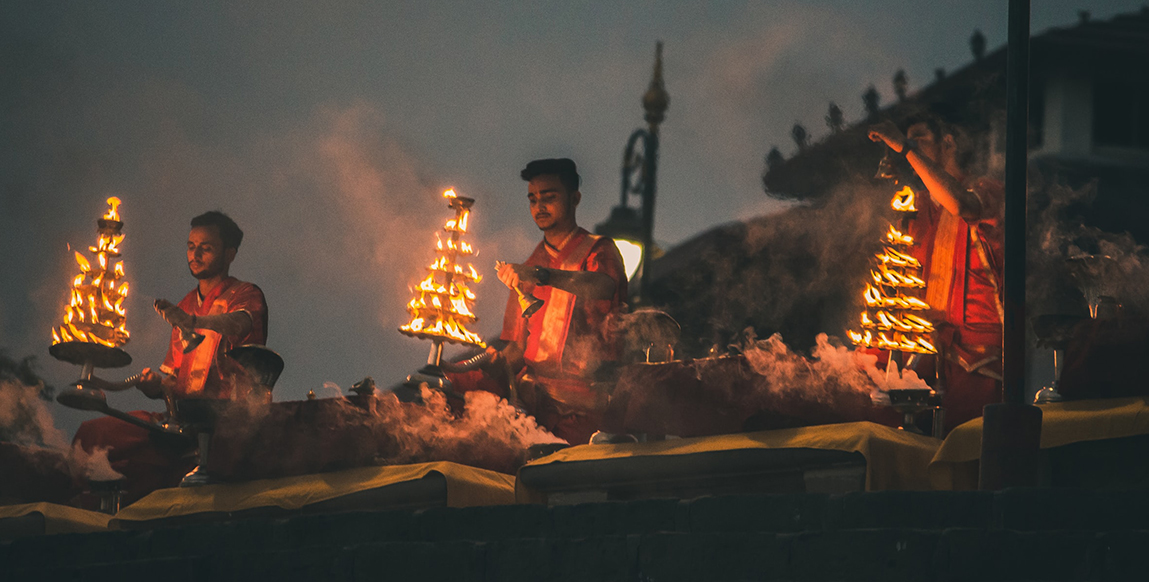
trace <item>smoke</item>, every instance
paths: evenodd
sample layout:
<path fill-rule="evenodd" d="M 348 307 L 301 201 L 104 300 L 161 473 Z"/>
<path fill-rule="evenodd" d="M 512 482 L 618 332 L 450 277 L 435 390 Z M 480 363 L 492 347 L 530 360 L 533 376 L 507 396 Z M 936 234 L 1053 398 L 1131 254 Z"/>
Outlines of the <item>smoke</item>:
<path fill-rule="evenodd" d="M 1088 299 L 1101 295 L 1113 297 L 1128 313 L 1143 317 L 1149 316 L 1149 252 L 1128 233 L 1112 233 L 1084 223 L 1083 215 L 1097 195 L 1096 183 L 1078 189 L 1056 182 L 1045 184 L 1038 178 L 1037 189 L 1030 194 L 1030 233 L 1027 262 L 1027 299 L 1031 315 L 1052 314 L 1088 315 L 1087 306 Z"/>
<path fill-rule="evenodd" d="M 534 418 L 511 406 L 506 400 L 484 391 L 467 392 L 462 412 L 455 415 L 442 393 L 423 386 L 421 390 L 422 404 L 401 403 L 392 393 L 380 395 L 375 413 L 376 421 L 394 436 L 394 441 L 381 460 L 389 464 L 437 461 L 451 461 L 513 474 L 522 463 L 526 451 L 531 445 L 565 442 L 538 425 Z"/>
<path fill-rule="evenodd" d="M 123 475 L 117 472 L 111 467 L 108 457 L 109 447 L 94 447 L 90 453 L 84 450 L 79 442 L 73 445 L 68 456 L 68 465 L 73 476 L 78 479 L 85 479 L 89 481 L 111 481 L 124 479 Z"/>
<path fill-rule="evenodd" d="M 682 325 L 683 351 L 700 357 L 713 345 L 724 347 L 746 327 L 753 327 L 766 335 L 781 332 L 796 345 L 813 345 L 818 334 L 833 329 L 839 335 L 855 321 L 861 308 L 862 293 L 874 252 L 878 251 L 882 233 L 895 217 L 887 204 L 892 191 L 859 180 L 838 187 L 823 201 L 815 205 L 795 206 L 784 212 L 710 231 L 670 252 L 658 263 L 651 295 L 655 303 L 669 306 L 668 311 Z"/>
<path fill-rule="evenodd" d="M 889 371 L 878 369 L 876 355 L 847 347 L 838 339 L 823 333 L 817 335 L 809 358 L 796 352 L 784 343 L 781 334 L 776 333 L 759 341 L 751 328 L 744 332 L 744 338 L 740 349 L 751 369 L 760 377 L 753 384 L 762 396 L 809 400 L 825 403 L 832 402 L 838 395 L 854 393 L 876 396 L 878 391 L 909 388 L 929 388 L 912 370 L 904 370 L 900 375 L 895 368 Z"/>
<path fill-rule="evenodd" d="M 53 419 L 46 402 L 41 398 L 42 385 L 28 385 L 16 379 L 0 378 L 0 440 L 12 442 L 20 445 L 46 447 L 63 451 L 67 449 L 67 441 L 63 432 L 55 427 Z"/>

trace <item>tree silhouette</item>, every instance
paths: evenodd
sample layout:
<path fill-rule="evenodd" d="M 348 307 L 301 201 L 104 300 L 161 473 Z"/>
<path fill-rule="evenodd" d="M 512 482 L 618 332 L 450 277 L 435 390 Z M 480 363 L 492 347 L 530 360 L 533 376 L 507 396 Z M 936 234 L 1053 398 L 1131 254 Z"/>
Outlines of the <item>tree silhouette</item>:
<path fill-rule="evenodd" d="M 980 62 L 984 56 L 986 47 L 986 38 L 979 29 L 975 29 L 970 38 L 970 48 L 976 62 Z"/>
<path fill-rule="evenodd" d="M 775 168 L 784 161 L 784 156 L 775 145 L 768 153 L 765 159 L 765 162 L 769 171 Z"/>
<path fill-rule="evenodd" d="M 805 150 L 808 145 L 808 134 L 804 127 L 799 123 L 795 123 L 791 131 L 791 135 L 798 147 L 799 151 Z"/>
<path fill-rule="evenodd" d="M 836 133 L 841 132 L 845 124 L 844 117 L 841 108 L 834 103 L 830 102 L 827 115 L 825 117 L 825 121 L 832 133 Z"/>
<path fill-rule="evenodd" d="M 870 85 L 865 92 L 862 97 L 867 118 L 872 118 L 877 116 L 879 110 L 880 96 L 876 89 L 873 85 Z"/>
<path fill-rule="evenodd" d="M 900 101 L 904 101 L 906 97 L 908 85 L 907 75 L 903 69 L 899 69 L 895 74 L 893 78 L 893 88 L 898 100 Z"/>

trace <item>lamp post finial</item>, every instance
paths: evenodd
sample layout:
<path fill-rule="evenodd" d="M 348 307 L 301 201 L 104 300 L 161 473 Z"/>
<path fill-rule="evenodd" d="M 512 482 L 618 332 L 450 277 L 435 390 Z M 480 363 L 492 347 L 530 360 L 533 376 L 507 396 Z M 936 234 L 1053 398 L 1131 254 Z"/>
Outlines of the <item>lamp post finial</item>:
<path fill-rule="evenodd" d="M 653 74 L 650 84 L 642 99 L 644 108 L 646 112 L 645 119 L 650 125 L 652 132 L 657 132 L 657 126 L 664 120 L 669 101 L 669 96 L 664 84 L 662 72 L 662 51 L 663 43 L 659 40 L 656 45 L 656 57 Z"/>

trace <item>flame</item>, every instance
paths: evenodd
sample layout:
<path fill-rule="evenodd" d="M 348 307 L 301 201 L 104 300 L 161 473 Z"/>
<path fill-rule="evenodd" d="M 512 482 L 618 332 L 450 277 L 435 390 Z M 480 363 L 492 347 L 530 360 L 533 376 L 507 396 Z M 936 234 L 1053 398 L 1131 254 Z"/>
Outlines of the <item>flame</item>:
<path fill-rule="evenodd" d="M 118 213 L 118 207 L 121 203 L 120 199 L 116 197 L 109 197 L 106 202 L 111 206 L 107 213 L 102 217 L 107 220 L 119 221 L 120 219 Z"/>
<path fill-rule="evenodd" d="M 913 237 L 902 233 L 891 224 L 888 231 L 886 234 L 886 238 L 890 243 L 900 245 L 909 246 L 913 246 L 914 242 Z"/>
<path fill-rule="evenodd" d="M 872 278 L 876 284 L 894 287 L 913 288 L 925 287 L 925 281 L 915 275 L 899 273 L 894 271 L 889 270 L 883 266 L 879 271 L 870 270 Z"/>
<path fill-rule="evenodd" d="M 96 244 L 87 248 L 94 257 L 94 261 L 77 250 L 73 253 L 80 273 L 71 280 L 69 304 L 65 306 L 61 326 L 52 328 L 53 343 L 76 341 L 94 343 L 110 347 L 118 347 L 127 342 L 130 336 L 126 329 L 126 310 L 124 305 L 129 289 L 128 283 L 120 280 L 125 277 L 124 262 L 109 260 L 120 255 L 118 246 L 124 239 L 124 235 L 118 233 L 123 224 L 106 225 L 103 220 L 119 222 L 118 206 L 122 202 L 117 198 L 108 198 L 109 209 L 99 222 Z"/>
<path fill-rule="evenodd" d="M 456 262 L 456 258 L 460 253 L 465 255 L 474 254 L 474 248 L 460 238 L 466 233 L 470 212 L 463 204 L 453 202 L 449 205 L 457 214 L 446 222 L 443 230 L 451 234 L 445 238 L 436 233 L 435 246 L 439 255 L 427 268 L 430 272 L 414 290 L 419 295 L 411 299 L 406 308 L 412 315 L 411 321 L 399 328 L 401 332 L 421 338 L 442 339 L 486 347 L 480 336 L 466 329 L 465 323 L 478 320 L 467 302 L 475 300 L 475 294 L 463 283 L 469 281 L 480 282 L 482 277 L 471 264 L 464 265 Z M 452 200 L 457 199 L 456 193 L 451 189 L 443 193 L 444 197 Z"/>
<path fill-rule="evenodd" d="M 901 267 L 919 268 L 921 266 L 919 261 L 915 258 L 907 254 L 903 253 L 891 248 L 886 248 L 885 252 L 876 256 L 881 263 Z"/>
<path fill-rule="evenodd" d="M 908 185 L 903 187 L 900 191 L 896 193 L 891 201 L 891 206 L 895 211 L 904 212 L 916 212 L 915 199 L 915 193 Z"/>

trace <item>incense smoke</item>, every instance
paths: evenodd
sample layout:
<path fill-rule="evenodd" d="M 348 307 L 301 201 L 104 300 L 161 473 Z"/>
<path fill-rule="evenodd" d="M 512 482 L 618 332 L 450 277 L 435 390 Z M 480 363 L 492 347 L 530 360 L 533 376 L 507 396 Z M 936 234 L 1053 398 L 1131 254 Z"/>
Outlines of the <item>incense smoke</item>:
<path fill-rule="evenodd" d="M 380 395 L 376 413 L 377 421 L 392 432 L 395 440 L 392 448 L 384 454 L 384 461 L 389 464 L 437 461 L 451 461 L 513 474 L 522 463 L 525 452 L 530 445 L 565 442 L 538 425 L 534 418 L 516 409 L 505 400 L 491 393 L 480 391 L 467 392 L 463 412 L 457 416 L 452 412 L 443 393 L 425 387 L 421 389 L 422 404 L 401 403 L 392 393 Z"/>
<path fill-rule="evenodd" d="M 1092 292 L 1112 296 L 1120 303 L 1127 314 L 1145 317 L 1149 315 L 1149 251 L 1128 233 L 1111 233 L 1086 224 L 1081 215 L 1095 199 L 1097 192 L 1095 183 L 1075 190 L 1061 183 L 1042 184 L 1039 179 L 1038 189 L 1030 194 L 1030 231 L 1027 262 L 1027 300 L 1030 316 L 1048 313 L 1088 316 L 1085 293 Z M 1090 255 L 1104 257 L 1093 272 L 1102 279 L 1095 282 L 1094 289 L 1086 289 L 1087 279 L 1081 276 L 1082 266 L 1070 260 Z"/>
<path fill-rule="evenodd" d="M 813 345 L 818 334 L 844 335 L 844 330 L 855 323 L 861 308 L 863 291 L 874 253 L 879 249 L 882 234 L 894 218 L 888 204 L 891 189 L 874 186 L 861 180 L 840 187 L 819 204 L 795 206 L 785 212 L 715 229 L 681 245 L 655 264 L 656 272 L 651 294 L 655 304 L 667 305 L 671 315 L 682 325 L 682 351 L 689 355 L 702 356 L 713 346 L 724 348 L 749 326 L 766 336 L 781 332 L 795 345 Z"/>
<path fill-rule="evenodd" d="M 67 449 L 67 440 L 63 432 L 56 428 L 46 402 L 41 397 L 42 385 L 28 385 L 16 379 L 0 378 L 0 441 L 9 441 L 20 445 L 44 447 L 62 451 Z"/>
<path fill-rule="evenodd" d="M 895 369 L 889 373 L 877 367 L 877 356 L 865 351 L 852 349 L 824 333 L 818 334 L 809 358 L 794 352 L 783 341 L 781 334 L 776 333 L 766 339 L 758 340 L 752 330 L 746 330 L 741 350 L 752 370 L 763 379 L 754 386 L 772 395 L 828 401 L 837 393 L 856 393 L 874 395 L 876 390 L 886 391 L 894 389 L 929 387 L 911 370 L 903 370 L 900 375 Z"/>
<path fill-rule="evenodd" d="M 123 475 L 114 470 L 111 466 L 108 457 L 109 447 L 94 447 L 90 453 L 84 450 L 78 441 L 72 447 L 68 456 L 68 464 L 72 474 L 75 478 L 93 481 L 111 481 L 124 479 Z"/>

